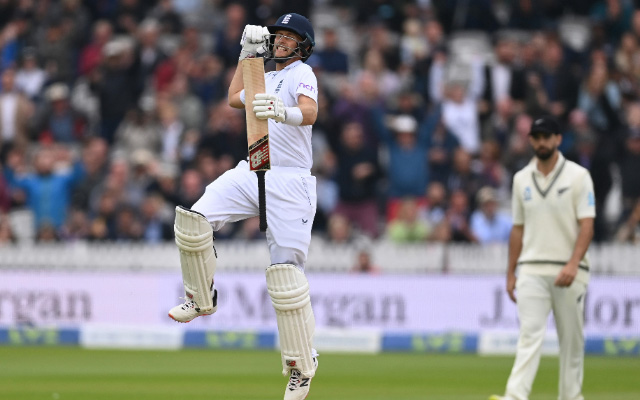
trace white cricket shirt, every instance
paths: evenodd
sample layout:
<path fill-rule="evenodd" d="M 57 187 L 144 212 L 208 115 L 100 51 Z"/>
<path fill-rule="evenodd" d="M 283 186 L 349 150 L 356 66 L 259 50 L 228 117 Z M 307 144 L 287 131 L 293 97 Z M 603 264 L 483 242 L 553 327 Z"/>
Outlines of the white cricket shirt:
<path fill-rule="evenodd" d="M 312 167 L 312 147 L 311 143 L 312 125 L 298 126 L 293 126 L 268 119 L 271 166 L 294 167 L 309 169 Z M 299 60 L 278 71 L 265 72 L 265 88 L 267 93 L 279 96 L 283 101 L 285 107 L 298 107 L 298 95 L 304 95 L 312 99 L 317 103 L 318 99 L 318 92 L 317 79 L 310 66 Z M 244 89 L 241 93 L 241 99 L 245 96 Z M 253 100 L 244 99 L 252 102 Z"/>
<path fill-rule="evenodd" d="M 569 260 L 573 252 L 579 231 L 578 219 L 595 217 L 595 200 L 592 180 L 588 171 L 581 166 L 564 158 L 560 153 L 553 170 L 545 177 L 537 168 L 535 158 L 514 176 L 512 198 L 513 225 L 524 225 L 523 247 L 518 262 L 521 272 L 542 275 L 556 275 Z M 577 280 L 588 283 L 589 277 L 589 260 L 586 254 L 579 264 Z"/>

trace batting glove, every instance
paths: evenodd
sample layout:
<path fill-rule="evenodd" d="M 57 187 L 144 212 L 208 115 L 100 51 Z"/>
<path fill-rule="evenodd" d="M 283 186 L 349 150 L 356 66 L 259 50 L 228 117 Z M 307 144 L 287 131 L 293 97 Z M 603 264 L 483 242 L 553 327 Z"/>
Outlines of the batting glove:
<path fill-rule="evenodd" d="M 273 119 L 281 123 L 286 120 L 286 110 L 282 99 L 277 96 L 264 93 L 255 94 L 255 99 L 253 102 L 253 111 L 258 119 Z"/>
<path fill-rule="evenodd" d="M 264 54 L 267 50 L 270 32 L 266 27 L 254 25 L 246 25 L 243 32 L 240 44 L 243 46 L 240 54 L 239 61 L 241 61 L 246 58 L 254 58 L 258 55 Z"/>

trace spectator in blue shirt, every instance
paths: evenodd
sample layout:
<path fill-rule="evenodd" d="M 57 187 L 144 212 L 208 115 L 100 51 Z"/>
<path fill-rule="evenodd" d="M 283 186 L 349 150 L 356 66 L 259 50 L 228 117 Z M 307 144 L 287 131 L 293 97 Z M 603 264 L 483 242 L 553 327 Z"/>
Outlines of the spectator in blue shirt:
<path fill-rule="evenodd" d="M 324 42 L 323 49 L 318 51 L 315 56 L 311 56 L 317 59 L 318 65 L 322 71 L 327 73 L 348 74 L 349 70 L 348 57 L 346 53 L 339 49 L 338 44 L 338 35 L 335 29 L 331 28 L 324 29 Z"/>
<path fill-rule="evenodd" d="M 427 159 L 429 132 L 425 129 L 418 129 L 418 125 L 414 117 L 407 115 L 400 115 L 393 118 L 391 124 L 391 130 L 384 129 L 380 130 L 381 141 L 385 143 L 389 152 L 389 165 L 388 169 L 389 183 L 389 194 L 391 198 L 397 198 L 411 196 L 422 197 L 429 181 L 429 173 Z"/>
<path fill-rule="evenodd" d="M 26 205 L 34 213 L 36 228 L 49 224 L 57 230 L 62 226 L 66 219 L 70 203 L 72 188 L 84 176 L 84 169 L 81 163 L 75 163 L 72 167 L 61 170 L 54 169 L 59 158 L 70 159 L 69 150 L 61 149 L 57 155 L 55 149 L 48 147 L 43 147 L 36 153 L 34 163 L 35 171 L 23 174 L 17 174 L 15 170 L 21 168 L 17 166 L 12 166 L 5 171 L 7 177 L 13 190 L 23 192 L 26 197 Z"/>
<path fill-rule="evenodd" d="M 508 241 L 512 225 L 511 219 L 509 215 L 498 210 L 498 200 L 494 189 L 490 187 L 486 186 L 478 190 L 477 199 L 478 209 L 471 215 L 471 231 L 480 244 L 499 243 L 507 243 Z"/>

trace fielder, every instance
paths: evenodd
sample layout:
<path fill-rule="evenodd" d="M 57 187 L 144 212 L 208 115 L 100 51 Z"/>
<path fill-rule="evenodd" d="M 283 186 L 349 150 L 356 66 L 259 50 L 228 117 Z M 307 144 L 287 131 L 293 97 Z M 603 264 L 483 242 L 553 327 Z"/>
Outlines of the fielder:
<path fill-rule="evenodd" d="M 267 93 L 257 94 L 255 99 L 245 99 L 242 69 L 239 63 L 229 88 L 229 104 L 235 108 L 245 108 L 245 102 L 250 102 L 257 117 L 268 120 L 271 152 L 271 169 L 265 175 L 268 230 L 266 236 L 270 252 L 271 265 L 266 268 L 266 284 L 277 316 L 283 373 L 290 376 L 284 400 L 302 400 L 308 395 L 310 382 L 317 368 L 317 354 L 311 346 L 315 323 L 309 295 L 309 286 L 304 271 L 316 208 L 316 178 L 309 173 L 312 165 L 311 126 L 317 119 L 317 80 L 310 66 L 304 63 L 312 53 L 315 44 L 313 28 L 308 19 L 298 14 L 290 13 L 280 17 L 274 25 L 267 27 L 247 25 L 242 35 L 240 60 L 261 55 L 276 62 L 276 70 L 265 74 Z M 256 174 L 250 170 L 247 162 L 243 161 L 210 184 L 201 198 L 189 209 L 177 206 L 175 225 L 176 242 L 179 248 L 186 296 L 186 301 L 170 310 L 169 316 L 178 322 L 188 322 L 199 316 L 213 314 L 217 308 L 217 292 L 213 284 L 217 256 L 213 247 L 213 233 L 229 222 L 234 222 L 258 215 L 258 187 Z"/>
<path fill-rule="evenodd" d="M 512 202 L 514 224 L 510 235 L 506 290 L 512 301 L 516 302 L 515 291 L 518 295 L 517 302 L 520 330 L 515 361 L 509 378 L 504 396 L 491 396 L 489 400 L 527 400 L 539 365 L 540 354 L 549 312 L 553 311 L 560 348 L 559 400 L 583 400 L 582 391 L 584 356 L 583 312 L 585 296 L 589 279 L 589 261 L 586 253 L 592 238 L 595 213 L 595 200 L 592 181 L 588 171 L 574 162 L 566 160 L 558 150 L 562 139 L 557 122 L 549 116 L 533 121 L 529 135 L 535 156 L 531 162 L 514 176 Z M 517 280 L 515 273 L 517 265 L 521 268 Z"/>

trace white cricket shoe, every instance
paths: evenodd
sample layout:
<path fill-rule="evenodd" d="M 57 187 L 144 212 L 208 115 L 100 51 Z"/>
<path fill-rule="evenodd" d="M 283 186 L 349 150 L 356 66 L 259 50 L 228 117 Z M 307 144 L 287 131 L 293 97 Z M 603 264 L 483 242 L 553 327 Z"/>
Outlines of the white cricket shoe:
<path fill-rule="evenodd" d="M 291 371 L 290 378 L 285 391 L 284 400 L 304 400 L 308 396 L 310 388 L 311 380 L 313 378 L 308 378 L 304 377 L 298 369 L 292 369 Z M 317 357 L 313 358 L 315 368 L 317 371 L 318 364 Z"/>
<path fill-rule="evenodd" d="M 496 395 L 491 395 L 488 400 L 510 400 L 510 398 L 502 396 Z"/>
<path fill-rule="evenodd" d="M 214 314 L 217 310 L 217 291 L 214 287 L 212 301 L 213 299 L 213 309 L 209 312 L 204 312 L 200 311 L 198 307 L 196 302 L 189 298 L 185 298 L 185 302 L 172 308 L 168 313 L 169 317 L 178 322 L 183 323 L 187 323 L 196 318 L 196 317 Z"/>

